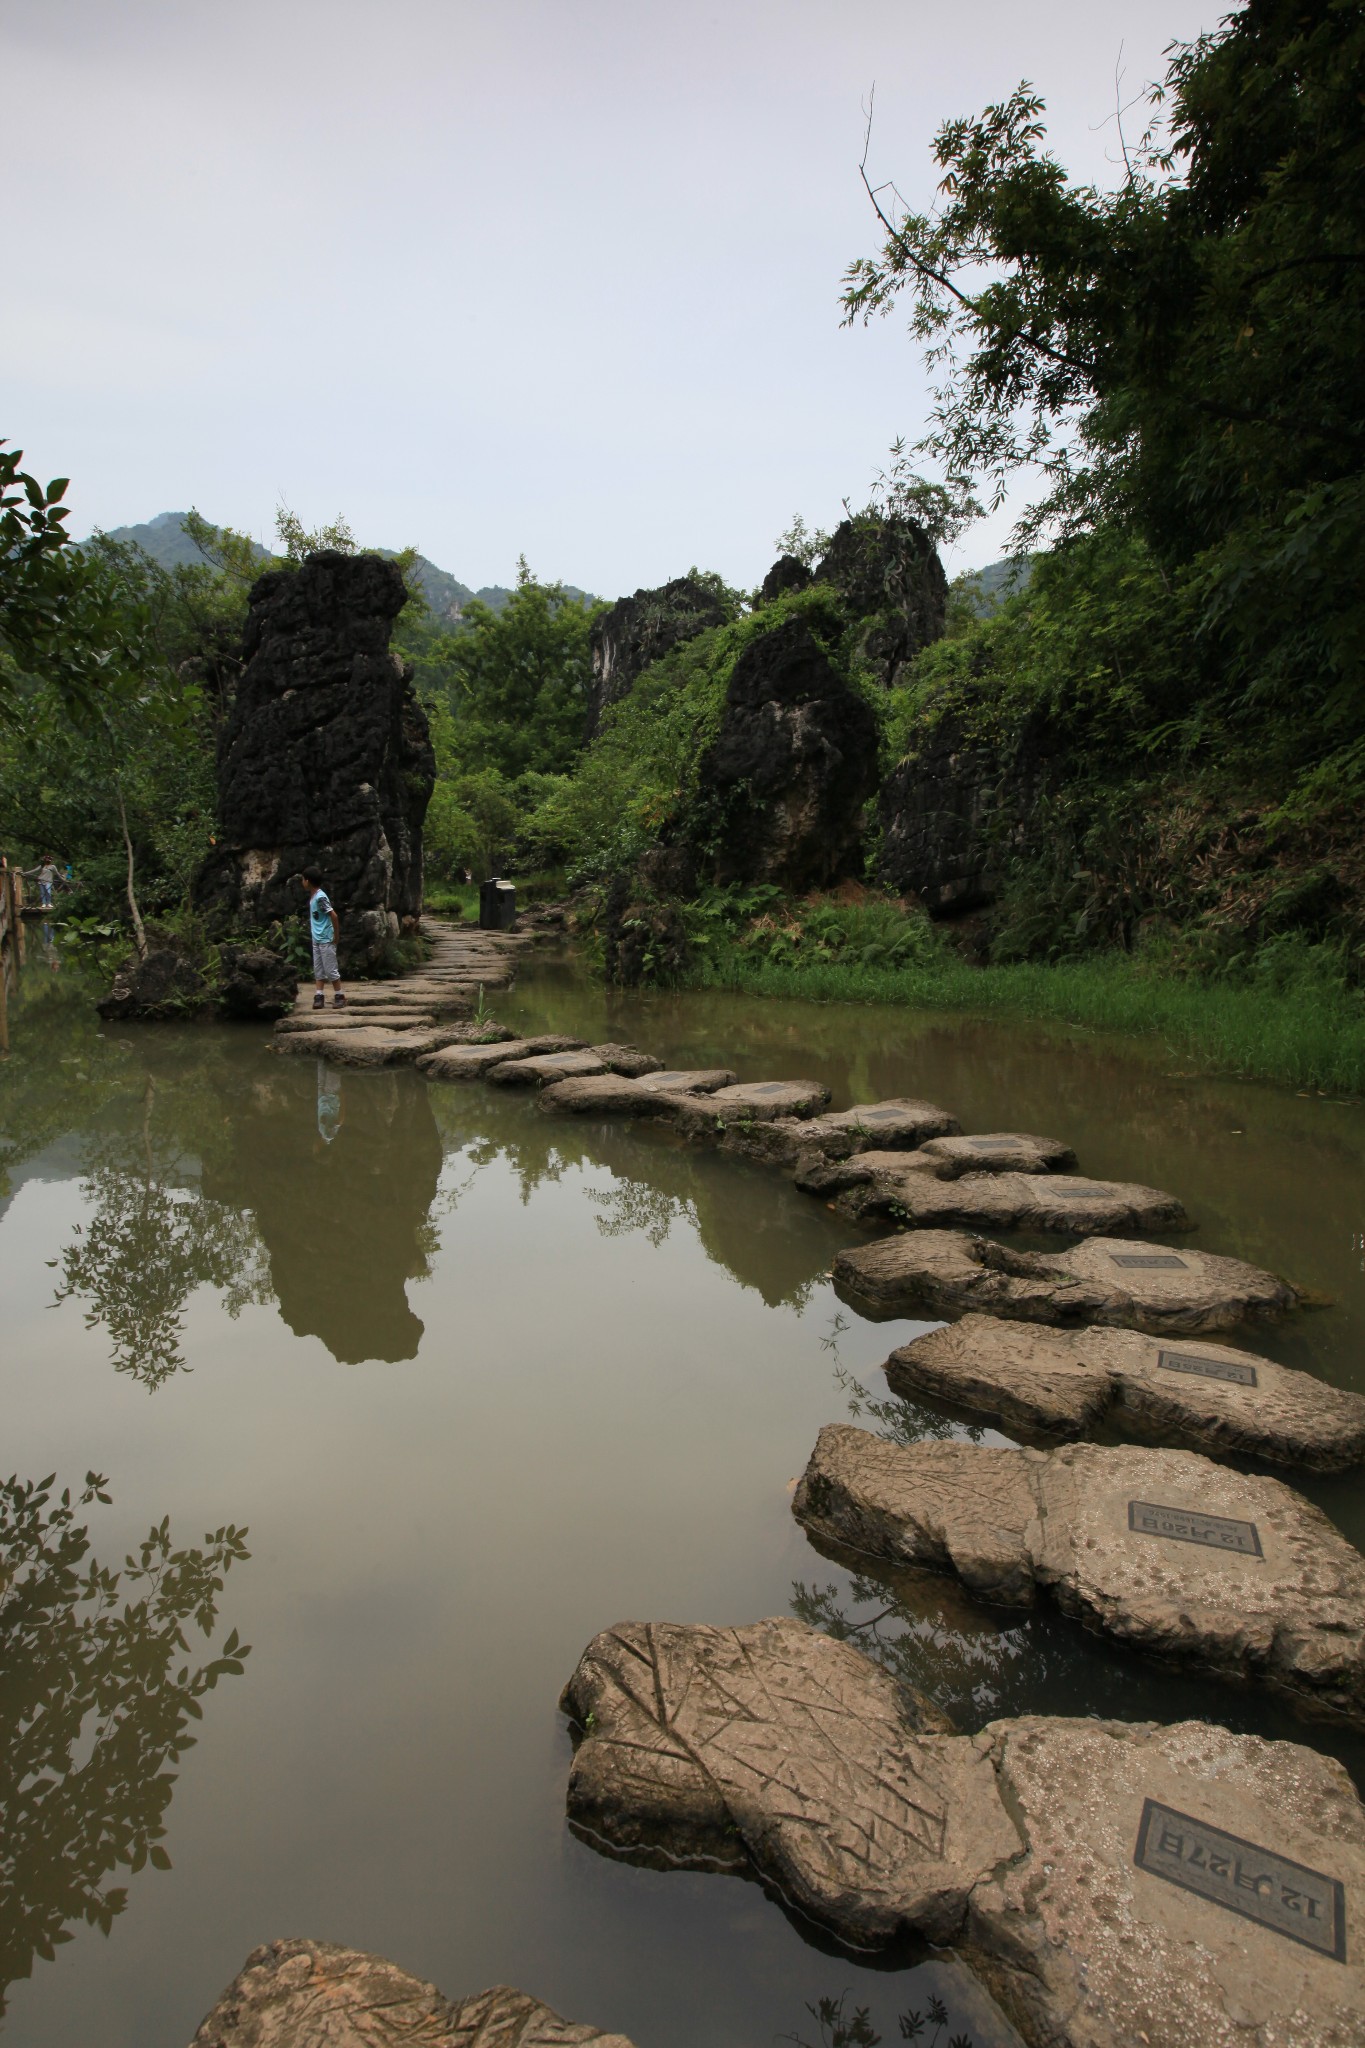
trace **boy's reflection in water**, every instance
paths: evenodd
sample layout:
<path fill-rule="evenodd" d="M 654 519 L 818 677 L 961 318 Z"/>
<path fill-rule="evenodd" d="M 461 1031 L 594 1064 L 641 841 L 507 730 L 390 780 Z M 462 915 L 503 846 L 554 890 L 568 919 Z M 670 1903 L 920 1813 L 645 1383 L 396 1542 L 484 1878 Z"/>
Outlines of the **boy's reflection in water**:
<path fill-rule="evenodd" d="M 344 1102 L 341 1073 L 330 1067 L 325 1060 L 320 1059 L 316 1062 L 317 1072 L 317 1127 L 319 1139 L 329 1146 L 337 1136 L 344 1118 Z"/>

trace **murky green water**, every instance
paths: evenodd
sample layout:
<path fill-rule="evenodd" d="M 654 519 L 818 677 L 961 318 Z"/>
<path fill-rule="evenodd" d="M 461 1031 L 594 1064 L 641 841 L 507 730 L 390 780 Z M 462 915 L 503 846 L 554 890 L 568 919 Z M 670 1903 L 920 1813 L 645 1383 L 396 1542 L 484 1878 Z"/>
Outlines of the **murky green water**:
<path fill-rule="evenodd" d="M 678 1144 L 664 1131 L 550 1121 L 518 1092 L 429 1084 L 410 1073 L 344 1074 L 272 1052 L 264 1033 L 207 1026 L 99 1030 L 68 968 L 54 974 L 38 952 L 9 1011 L 14 1054 L 0 1075 L 0 1282 L 6 1470 L 79 1488 L 89 1468 L 108 1476 L 111 1504 L 80 1508 L 96 1557 L 114 1567 L 166 1515 L 178 1546 L 246 1524 L 250 1557 L 227 1572 L 207 1639 L 175 1574 L 142 1583 L 181 1623 L 187 1654 L 132 1634 L 81 1635 L 60 1600 L 0 1679 L 11 1758 L 1 1766 L 0 1963 L 9 1979 L 7 2039 L 39 2048 L 180 2048 L 252 1945 L 297 1933 L 382 1951 L 457 1996 L 501 1979 L 652 2048 L 763 2048 L 784 2034 L 819 2040 L 805 2004 L 849 1990 L 887 2037 L 937 1990 L 983 2048 L 992 2035 L 950 1969 L 904 1956 L 871 1970 L 800 1929 L 753 1884 L 612 1864 L 572 1840 L 562 1818 L 569 1745 L 556 1696 L 591 1634 L 625 1617 L 740 1622 L 792 1607 L 826 1623 L 883 1617 L 859 1637 L 938 1694 L 966 1727 L 1021 1708 L 1171 1719 L 1192 1712 L 1330 1747 L 1365 1781 L 1363 1745 L 1224 1689 L 1194 1684 L 1098 1646 L 1068 1623 L 995 1616 L 938 1582 L 855 1578 L 814 1552 L 789 1515 L 789 1490 L 822 1424 L 887 1393 L 878 1364 L 915 1326 L 858 1320 L 820 1277 L 851 1229 L 771 1172 Z M 1073 1142 L 1085 1169 L 1172 1187 L 1200 1221 L 1197 1243 L 1273 1266 L 1332 1301 L 1258 1342 L 1273 1355 L 1347 1385 L 1365 1385 L 1365 1111 L 1169 1072 L 1150 1053 L 1012 1026 L 716 997 L 608 998 L 563 963 L 541 962 L 503 1007 L 510 1023 L 635 1039 L 672 1063 L 735 1065 L 745 1078 L 812 1075 L 845 1102 L 910 1092 L 943 1102 L 970 1128 L 1032 1128 Z M 235 1628 L 251 1654 L 186 1711 L 175 1674 L 203 1666 Z M 1365 1543 L 1360 1479 L 1304 1483 L 1356 1542 Z M 172 1868 L 130 1869 L 159 1824 Z M 895 1404 L 898 1426 L 944 1431 L 945 1417 Z M 176 1725 L 199 1737 L 173 1765 L 158 1762 Z M 14 1728 L 52 1733 L 40 1759 Z"/>

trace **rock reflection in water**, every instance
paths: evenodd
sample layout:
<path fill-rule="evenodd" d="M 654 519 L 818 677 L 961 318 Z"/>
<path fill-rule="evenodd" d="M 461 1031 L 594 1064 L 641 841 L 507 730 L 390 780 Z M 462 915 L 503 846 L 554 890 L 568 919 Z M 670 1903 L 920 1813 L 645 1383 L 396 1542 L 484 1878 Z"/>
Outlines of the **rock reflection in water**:
<path fill-rule="evenodd" d="M 232 1630 L 205 1664 L 192 1667 L 189 1636 L 197 1630 L 207 1650 L 217 1630 L 217 1597 L 229 1568 L 248 1557 L 244 1530 L 229 1525 L 205 1536 L 201 1547 L 176 1549 L 166 1520 L 152 1530 L 120 1572 L 101 1567 L 90 1555 L 91 1538 L 77 1511 L 110 1499 L 101 1476 L 91 1473 L 73 1503 L 68 1491 L 54 1499 L 51 1479 L 38 1484 L 12 1479 L 0 1486 L 0 2013 L 8 1986 L 30 1975 L 35 1958 L 50 1960 L 81 1920 L 108 1933 L 127 1902 L 126 1889 L 105 1882 L 116 1868 L 171 1867 L 163 1841 L 177 1763 L 203 1716 L 201 1701 L 222 1677 L 241 1675 L 248 1649 Z"/>
<path fill-rule="evenodd" d="M 281 1318 L 297 1336 L 317 1336 L 339 1363 L 408 1361 L 416 1356 L 425 1326 L 407 1302 L 408 1282 L 426 1278 L 437 1245 L 433 1211 L 443 1154 L 425 1083 L 406 1071 L 352 1073 L 300 1059 L 278 1059 L 244 1091 L 235 1106 L 229 1155 L 205 1174 L 205 1185 L 220 1199 L 254 1215 Z"/>

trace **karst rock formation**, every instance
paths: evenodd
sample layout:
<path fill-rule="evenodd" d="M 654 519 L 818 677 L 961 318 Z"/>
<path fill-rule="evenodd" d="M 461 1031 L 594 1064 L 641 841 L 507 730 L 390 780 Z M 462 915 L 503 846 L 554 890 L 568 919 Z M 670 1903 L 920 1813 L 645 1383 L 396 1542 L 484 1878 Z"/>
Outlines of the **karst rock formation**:
<path fill-rule="evenodd" d="M 305 900 L 297 878 L 308 865 L 319 866 L 338 914 L 341 966 L 349 973 L 377 965 L 391 943 L 420 913 L 422 898 L 422 827 L 435 776 L 428 722 L 412 688 L 411 671 L 390 648 L 391 632 L 408 594 L 397 564 L 371 554 L 349 556 L 329 551 L 309 555 L 300 568 L 268 572 L 253 585 L 244 645 L 245 665 L 220 742 L 218 840 L 196 883 L 195 899 L 220 931 L 253 932 L 301 916 Z"/>

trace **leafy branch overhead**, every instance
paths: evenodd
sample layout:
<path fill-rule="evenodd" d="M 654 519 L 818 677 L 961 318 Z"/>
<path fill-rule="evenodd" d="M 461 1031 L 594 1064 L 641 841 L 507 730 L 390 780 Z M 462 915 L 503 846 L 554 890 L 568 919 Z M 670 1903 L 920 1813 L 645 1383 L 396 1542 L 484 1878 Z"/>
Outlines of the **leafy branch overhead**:
<path fill-rule="evenodd" d="M 1112 191 L 1073 181 L 1047 146 L 1043 101 L 1028 83 L 979 116 L 948 121 L 936 136 L 937 202 L 918 212 L 862 171 L 884 238 L 877 254 L 854 261 L 845 277 L 845 320 L 867 319 L 909 299 L 910 329 L 937 380 L 932 418 L 922 444 L 959 488 L 983 485 L 997 505 L 1017 470 L 1038 474 L 1043 493 L 1022 522 L 1021 542 L 1086 530 L 1107 520 L 1131 523 L 1164 562 L 1198 589 L 1202 629 L 1248 694 L 1308 692 L 1338 720 L 1347 715 L 1365 652 L 1365 610 L 1355 569 L 1365 537 L 1364 433 L 1358 368 L 1365 339 L 1365 147 L 1361 139 L 1359 79 L 1365 69 L 1365 10 L 1358 0 L 1257 0 L 1211 34 L 1172 50 L 1165 82 L 1146 91 L 1147 131 L 1123 152 L 1123 177 Z"/>

